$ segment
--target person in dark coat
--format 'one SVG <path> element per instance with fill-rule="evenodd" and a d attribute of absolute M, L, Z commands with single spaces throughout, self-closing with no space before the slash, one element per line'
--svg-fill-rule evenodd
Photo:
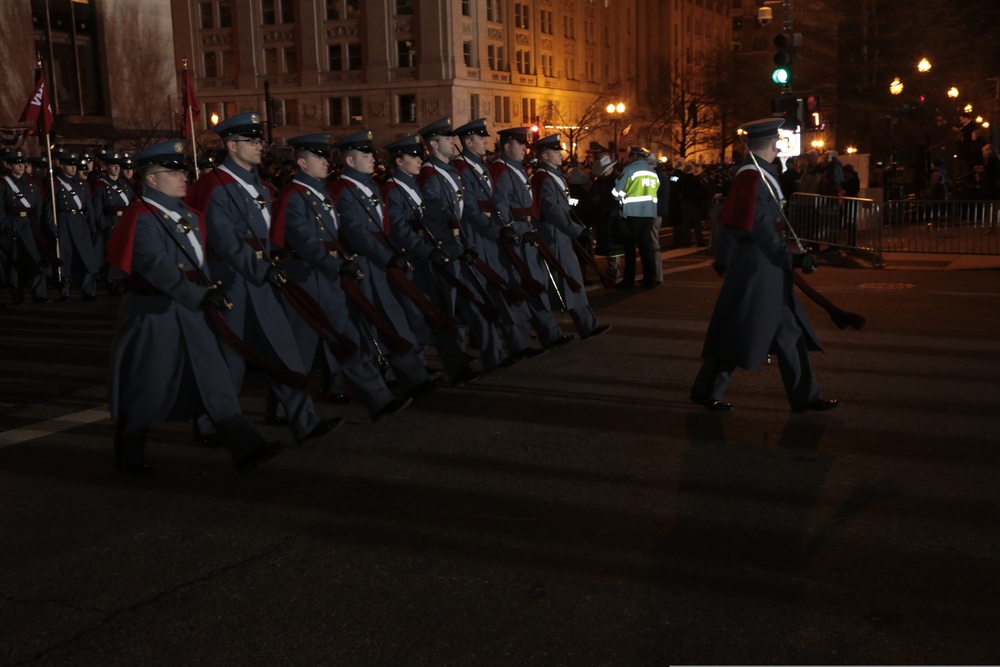
<path fill-rule="evenodd" d="M 569 276 L 554 273 L 555 284 L 548 285 L 550 300 L 561 301 L 571 316 L 581 339 L 597 336 L 609 330 L 611 325 L 599 325 L 589 303 L 586 291 L 583 286 L 583 278 L 573 245 L 574 239 L 580 239 L 585 248 L 593 243 L 592 233 L 571 217 L 567 186 L 560 168 L 564 157 L 558 133 L 546 137 L 534 143 L 532 147 L 539 159 L 539 167 L 532 179 L 532 191 L 539 222 L 538 227 L 542 237 Z"/>
<path fill-rule="evenodd" d="M 96 172 L 92 178 L 93 188 L 93 204 L 98 223 L 97 249 L 103 261 L 105 245 L 110 234 L 121 218 L 125 210 L 135 197 L 132 185 L 125 179 L 121 177 L 121 166 L 124 159 L 121 153 L 106 152 L 102 157 L 103 170 Z M 114 285 L 109 282 L 107 287 L 110 294 L 114 295 L 118 294 Z"/>
<path fill-rule="evenodd" d="M 209 262 L 213 275 L 222 281 L 231 298 L 233 309 L 224 316 L 229 327 L 265 358 L 271 366 L 300 374 L 307 371 L 280 299 L 287 277 L 274 260 L 275 248 L 270 245 L 271 191 L 259 178 L 256 169 L 262 160 L 263 134 L 260 114 L 249 112 L 227 118 L 212 129 L 220 135 L 227 154 L 225 162 L 200 179 L 188 194 L 186 201 L 194 208 L 204 212 L 210 249 Z M 275 425 L 289 424 L 298 444 L 324 436 L 342 423 L 342 419 L 323 420 L 318 416 L 309 393 L 275 378 L 270 388 L 266 419 Z M 234 385 L 238 390 L 242 385 L 245 372 L 244 358 L 227 348 L 226 354 Z"/>
<path fill-rule="evenodd" d="M 43 240 L 39 223 L 42 207 L 40 187 L 26 175 L 28 157 L 22 150 L 12 150 L 3 157 L 4 172 L 0 184 L 3 208 L 0 212 L 0 264 L 7 262 L 7 276 L 0 276 L 0 283 L 5 278 L 9 280 L 13 305 L 23 304 L 25 299 L 24 290 L 28 287 L 35 303 L 48 302 L 46 279 L 51 270 L 51 265 L 40 246 Z"/>
<path fill-rule="evenodd" d="M 730 412 L 734 407 L 723 399 L 735 367 L 759 371 L 770 352 L 777 355 L 786 394 L 793 411 L 825 411 L 839 406 L 837 399 L 824 399 L 813 374 L 808 352 L 822 348 L 794 291 L 792 271 L 798 267 L 808 274 L 816 269 L 816 262 L 806 253 L 792 254 L 775 226 L 781 218 L 780 206 L 768 189 L 769 184 L 779 202 L 782 197 L 777 171 L 771 164 L 777 153 L 778 130 L 782 119 L 763 119 L 742 126 L 751 153 L 740 168 L 720 216 L 720 239 L 715 258 L 717 272 L 724 275 L 724 281 L 710 321 L 702 354 L 704 362 L 691 390 L 691 400 L 715 412 Z"/>
<path fill-rule="evenodd" d="M 152 146 L 135 155 L 143 175 L 143 197 L 132 204 L 109 240 L 108 262 L 120 276 L 128 276 L 129 290 L 123 299 L 114 340 L 110 392 L 111 413 L 116 422 L 114 439 L 115 465 L 124 472 L 138 476 L 150 476 L 154 471 L 143 459 L 147 434 L 151 421 L 185 419 L 206 414 L 216 427 L 218 443 L 228 448 L 238 469 L 245 471 L 276 456 L 282 449 L 279 444 L 265 442 L 242 412 L 219 343 L 206 318 L 205 309 L 226 309 L 226 291 L 212 284 L 206 258 L 204 223 L 196 211 L 180 203 L 187 190 L 187 178 L 183 171 L 184 141 L 172 141 Z"/>
<path fill-rule="evenodd" d="M 86 184 L 77 180 L 77 171 L 82 160 L 78 154 L 59 149 L 53 157 L 58 160 L 55 182 L 56 200 L 54 215 L 51 195 L 47 192 L 43 194 L 43 227 L 51 237 L 58 240 L 59 258 L 62 263 L 61 272 L 60 297 L 63 301 L 71 301 L 70 281 L 72 276 L 80 276 L 83 300 L 96 301 L 96 278 L 101 266 L 101 260 L 94 243 L 97 233 L 97 220 L 93 210 L 90 192 Z"/>
<path fill-rule="evenodd" d="M 367 354 L 385 359 L 403 390 L 408 396 L 415 398 L 434 390 L 440 379 L 440 374 L 430 375 L 416 348 L 417 339 L 409 324 L 407 313 L 390 282 L 388 271 L 394 269 L 408 273 L 411 265 L 406 256 L 391 245 L 386 235 L 387 215 L 379 194 L 379 187 L 372 177 L 375 167 L 375 151 L 371 131 L 363 130 L 342 138 L 333 145 L 339 149 L 344 166 L 340 177 L 332 182 L 330 189 L 341 223 L 339 235 L 344 248 L 355 254 L 364 276 L 361 287 L 365 295 L 385 318 L 395 334 L 409 342 L 411 348 L 405 352 L 386 354 L 391 351 L 383 335 L 374 332 L 364 340 Z M 357 313 L 359 325 L 371 329 L 371 321 L 361 321 L 362 314 Z"/>
<path fill-rule="evenodd" d="M 359 348 L 363 336 L 349 317 L 347 298 L 341 280 L 357 280 L 361 267 L 344 253 L 338 242 L 339 218 L 324 181 L 329 174 L 330 139 L 328 134 L 312 134 L 287 139 L 294 149 L 298 170 L 282 191 L 275 205 L 275 229 L 283 229 L 284 239 L 271 238 L 275 245 L 283 247 L 292 254 L 282 265 L 290 280 L 300 285 L 312 296 L 327 315 L 334 328 Z M 308 325 L 286 300 L 284 306 L 304 360 L 311 370 L 321 370 L 324 378 L 323 394 L 333 402 L 342 403 L 350 400 L 343 394 L 340 374 L 348 381 L 353 397 L 365 404 L 373 423 L 403 409 L 410 403 L 410 399 L 395 398 L 368 355 L 355 353 L 341 360 L 315 329 Z"/>

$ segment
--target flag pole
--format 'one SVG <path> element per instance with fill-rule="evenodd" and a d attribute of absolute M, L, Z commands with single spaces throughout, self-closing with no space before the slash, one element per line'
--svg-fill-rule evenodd
<path fill-rule="evenodd" d="M 47 133 L 45 137 L 46 150 L 49 167 L 49 186 L 51 198 L 53 225 L 56 236 L 55 247 L 56 261 L 55 265 L 56 279 L 57 284 L 61 284 L 61 260 L 59 230 L 55 189 L 56 185 L 55 180 L 55 170 L 52 158 L 50 135 Z"/>
<path fill-rule="evenodd" d="M 196 180 L 200 177 L 200 170 L 198 166 L 198 155 L 193 112 L 193 107 L 188 103 L 189 95 L 188 89 L 191 85 L 190 77 L 188 75 L 188 58 L 182 58 L 182 74 L 184 93 L 184 97 L 183 104 L 187 112 L 188 117 L 185 122 L 188 123 L 190 130 L 190 135 Z"/>

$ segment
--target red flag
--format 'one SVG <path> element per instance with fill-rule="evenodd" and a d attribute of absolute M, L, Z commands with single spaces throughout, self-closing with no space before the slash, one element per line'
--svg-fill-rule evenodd
<path fill-rule="evenodd" d="M 193 124 L 200 116 L 200 110 L 186 64 L 182 71 L 182 95 L 184 102 L 183 110 L 182 133 L 182 137 L 186 139 L 190 137 Z"/>
<path fill-rule="evenodd" d="M 47 88 L 44 76 L 44 72 L 40 72 L 36 86 L 20 117 L 19 122 L 36 122 L 41 135 L 49 135 L 53 124 L 53 116 Z"/>

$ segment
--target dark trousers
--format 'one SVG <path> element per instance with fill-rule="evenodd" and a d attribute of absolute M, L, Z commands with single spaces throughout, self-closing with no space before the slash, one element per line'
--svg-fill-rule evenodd
<path fill-rule="evenodd" d="M 652 232 L 654 217 L 626 217 L 625 222 L 627 227 L 629 238 L 624 240 L 624 263 L 623 282 L 627 284 L 634 283 L 636 274 L 636 246 L 642 263 L 643 275 L 643 284 L 652 285 L 656 283 L 655 266 L 655 253 L 652 241 Z"/>

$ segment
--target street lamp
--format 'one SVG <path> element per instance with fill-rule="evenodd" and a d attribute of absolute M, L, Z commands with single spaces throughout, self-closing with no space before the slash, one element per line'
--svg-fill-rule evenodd
<path fill-rule="evenodd" d="M 932 66 L 929 60 L 925 57 L 918 62 L 917 66 L 917 70 L 922 73 L 925 73 L 931 70 Z"/>
<path fill-rule="evenodd" d="M 958 97 L 960 93 L 958 89 L 957 88 L 953 86 L 947 92 L 948 97 L 954 99 Z"/>
<path fill-rule="evenodd" d="M 216 113 L 212 113 L 210 118 L 212 126 L 213 126 L 217 125 L 220 119 L 219 120 L 219 115 Z"/>
<path fill-rule="evenodd" d="M 618 124 L 620 119 L 626 110 L 626 105 L 620 101 L 619 103 L 609 103 L 605 111 L 611 116 L 613 132 L 613 137 L 612 142 L 617 153 L 618 148 L 617 144 L 619 139 L 618 132 Z"/>
<path fill-rule="evenodd" d="M 900 79 L 896 76 L 890 84 L 889 88 L 891 95 L 898 95 L 902 93 L 904 86 Z"/>
<path fill-rule="evenodd" d="M 968 114 L 972 112 L 973 111 L 973 107 L 971 104 L 967 104 L 964 108 L 964 112 Z"/>

